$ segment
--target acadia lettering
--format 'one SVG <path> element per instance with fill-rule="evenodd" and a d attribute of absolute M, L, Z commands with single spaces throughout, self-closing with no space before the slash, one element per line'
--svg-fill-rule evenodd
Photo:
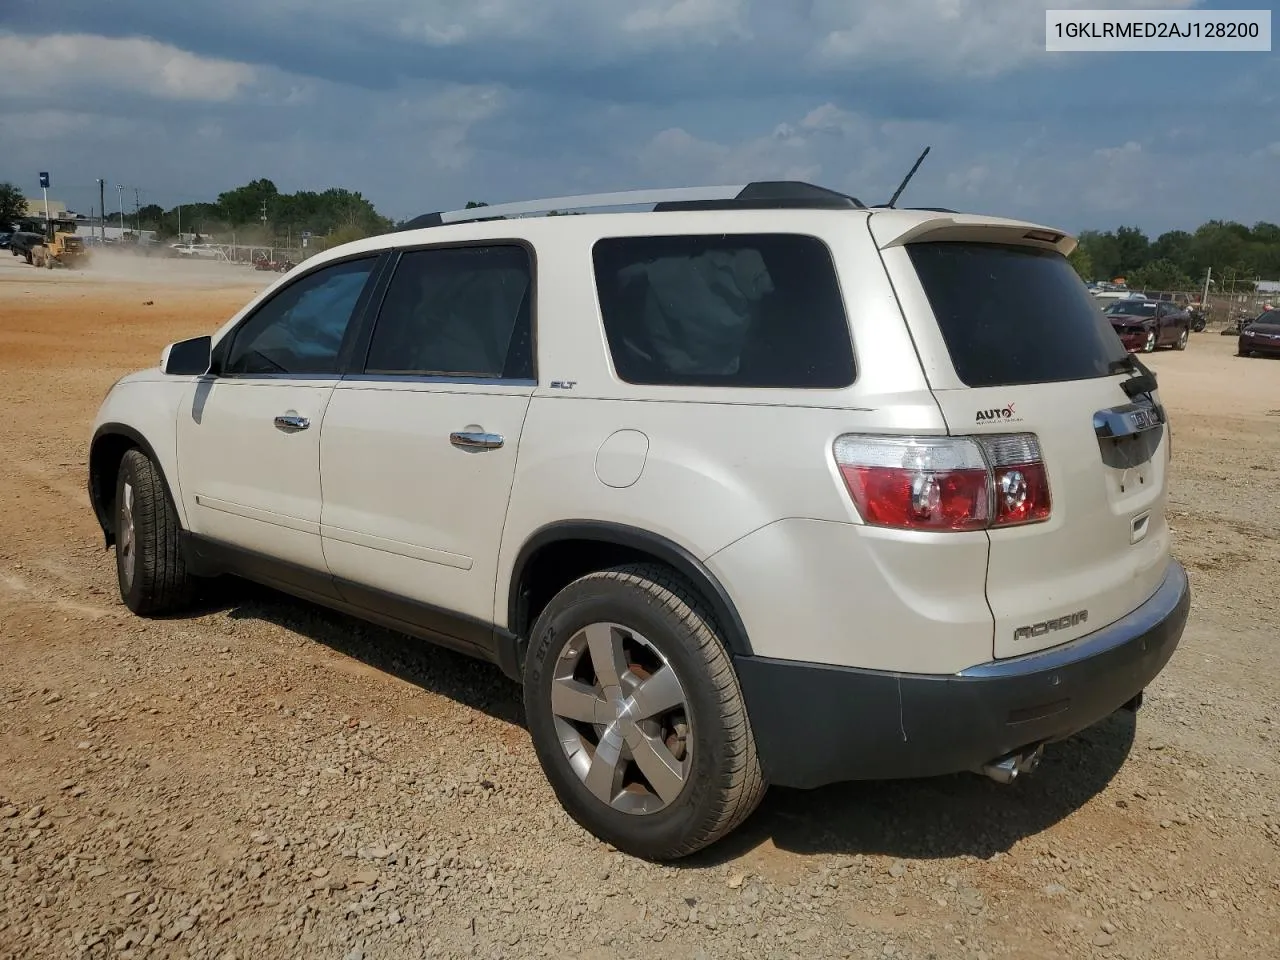
<path fill-rule="evenodd" d="M 1014 640 L 1019 641 L 1041 637 L 1049 633 L 1071 628 L 1087 622 L 1088 618 L 1088 610 L 1082 610 L 1077 612 L 1041 622 L 1016 628 L 1014 634 Z"/>

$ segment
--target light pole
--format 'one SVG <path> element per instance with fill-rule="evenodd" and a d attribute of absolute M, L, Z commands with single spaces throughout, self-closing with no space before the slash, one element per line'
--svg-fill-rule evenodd
<path fill-rule="evenodd" d="M 100 222 L 100 239 L 105 242 L 105 213 L 104 182 L 103 178 L 97 178 L 97 182 L 99 186 L 100 200 L 99 206 Z"/>
<path fill-rule="evenodd" d="M 123 185 L 117 183 L 116 187 L 118 195 L 118 199 L 120 215 L 121 242 L 123 242 L 124 228 L 125 223 L 123 205 Z"/>

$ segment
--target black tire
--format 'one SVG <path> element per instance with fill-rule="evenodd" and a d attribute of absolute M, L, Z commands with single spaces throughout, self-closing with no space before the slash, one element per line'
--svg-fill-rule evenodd
<path fill-rule="evenodd" d="M 1174 346 L 1176 350 L 1181 351 L 1186 350 L 1190 334 L 1190 328 L 1184 328 Z"/>
<path fill-rule="evenodd" d="M 639 563 L 593 573 L 574 581 L 553 598 L 535 623 L 524 669 L 524 697 L 527 723 L 538 758 L 559 801 L 576 822 L 598 838 L 631 855 L 654 861 L 676 860 L 708 846 L 738 827 L 757 807 L 767 788 L 758 762 L 755 743 L 738 680 L 710 610 L 694 589 L 667 567 Z M 673 670 L 682 687 L 688 711 L 690 751 L 683 789 L 661 809 L 646 813 L 622 812 L 592 793 L 568 761 L 551 708 L 556 663 L 567 646 L 587 625 L 613 623 L 643 636 Z"/>
<path fill-rule="evenodd" d="M 117 579 L 122 600 L 133 613 L 142 616 L 156 616 L 176 612 L 190 604 L 195 592 L 195 580 L 187 571 L 180 545 L 180 524 L 175 509 L 158 468 L 141 450 L 131 449 L 122 457 L 117 476 L 115 514 Z M 127 534 L 125 508 L 128 491 L 132 491 L 132 537 Z"/>
<path fill-rule="evenodd" d="M 1141 352 L 1148 353 L 1153 353 L 1156 349 L 1158 345 L 1158 338 L 1155 332 L 1151 330 L 1148 335 Z"/>

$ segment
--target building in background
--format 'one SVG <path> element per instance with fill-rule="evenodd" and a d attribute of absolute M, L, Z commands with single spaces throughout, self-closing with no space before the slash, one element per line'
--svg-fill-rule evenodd
<path fill-rule="evenodd" d="M 34 198 L 24 198 L 26 205 L 25 217 L 43 220 L 46 215 L 46 206 L 43 198 Z M 67 219 L 69 215 L 75 217 L 67 208 L 64 202 L 49 198 L 48 203 L 48 215 L 56 220 Z"/>

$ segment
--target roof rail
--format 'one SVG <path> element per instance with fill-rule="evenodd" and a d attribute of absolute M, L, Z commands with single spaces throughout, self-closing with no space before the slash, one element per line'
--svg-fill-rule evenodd
<path fill-rule="evenodd" d="M 923 212 L 953 213 L 960 213 L 953 209 L 936 206 L 891 207 L 886 204 L 877 204 L 869 208 L 874 210 L 885 209 L 901 210 Z"/>
<path fill-rule="evenodd" d="M 653 211 L 755 209 L 866 209 L 856 198 L 829 189 L 798 181 L 761 181 L 742 185 L 674 188 L 557 197 L 425 214 L 406 222 L 399 230 L 412 230 L 442 225 L 503 219 L 509 217 L 565 211 L 597 210 L 640 205 L 652 206 Z"/>

